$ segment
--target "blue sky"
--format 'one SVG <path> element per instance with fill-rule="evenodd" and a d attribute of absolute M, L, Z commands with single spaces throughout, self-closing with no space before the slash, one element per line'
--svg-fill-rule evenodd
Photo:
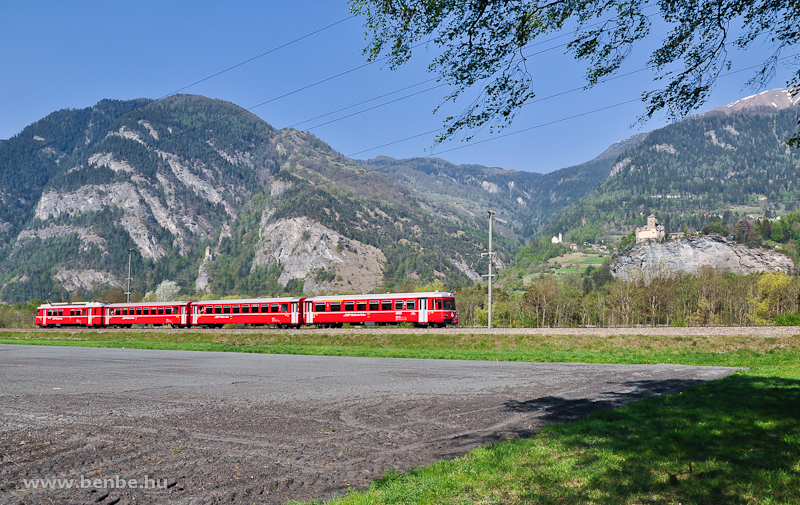
<path fill-rule="evenodd" d="M 229 0 L 108 2 L 29 2 L 6 0 L 0 18 L 0 69 L 0 140 L 14 136 L 27 125 L 58 109 L 88 107 L 103 99 L 158 98 L 316 30 L 345 19 L 335 26 L 182 91 L 227 100 L 247 108 L 365 64 L 361 50 L 365 44 L 361 19 L 349 19 L 347 2 Z M 386 155 L 400 158 L 441 154 L 446 160 L 543 173 L 589 160 L 616 141 L 666 124 L 662 117 L 650 121 L 643 127 L 629 128 L 645 108 L 640 101 L 611 107 L 637 97 L 652 86 L 652 74 L 646 71 L 599 85 L 595 89 L 570 93 L 525 106 L 511 127 L 502 134 L 526 130 L 501 139 L 482 131 L 471 143 L 456 141 L 432 149 L 434 133 L 402 142 L 396 141 L 441 127 L 446 112 L 459 112 L 467 102 L 447 106 L 443 112 L 431 114 L 446 93 L 446 88 L 428 89 L 436 85 L 425 70 L 430 56 L 423 46 L 409 63 L 394 72 L 375 63 L 251 110 L 277 128 L 291 126 L 310 131 L 342 153 L 360 158 Z M 539 99 L 582 86 L 583 66 L 564 54 L 563 39 L 550 36 L 533 49 L 529 64 Z M 754 92 L 743 86 L 750 74 L 746 72 L 722 78 L 707 108 L 724 105 Z M 737 58 L 733 71 L 756 63 L 769 53 L 769 46 L 757 46 Z M 315 129 L 313 125 L 411 94 L 417 95 Z M 642 69 L 648 56 L 647 47 L 638 48 L 621 73 Z M 302 121 L 390 93 L 385 97 L 312 122 Z M 783 87 L 790 72 L 782 66 L 769 88 Z M 607 109 L 572 119 L 563 119 L 603 108 Z"/>

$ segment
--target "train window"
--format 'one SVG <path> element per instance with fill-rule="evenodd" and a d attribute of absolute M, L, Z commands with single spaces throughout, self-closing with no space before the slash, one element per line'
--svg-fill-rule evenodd
<path fill-rule="evenodd" d="M 148 307 L 143 307 L 143 315 L 149 315 L 150 313 L 150 308 Z"/>
<path fill-rule="evenodd" d="M 223 308 L 223 313 L 228 314 L 231 312 L 231 306 L 229 305 L 224 305 Z"/>
<path fill-rule="evenodd" d="M 269 312 L 269 305 L 267 304 L 262 304 L 261 306 L 261 310 L 259 310 L 263 313 L 265 313 Z"/>
<path fill-rule="evenodd" d="M 331 302 L 331 311 L 336 312 L 337 312 L 341 311 L 341 302 Z"/>
<path fill-rule="evenodd" d="M 121 310 L 120 308 L 116 308 L 115 310 L 114 308 L 114 315 L 121 315 Z"/>
<path fill-rule="evenodd" d="M 140 307 L 136 307 L 135 312 L 136 315 L 142 315 L 142 308 Z"/>
<path fill-rule="evenodd" d="M 440 299 L 435 299 L 434 301 L 436 310 L 441 310 L 442 308 L 442 300 Z"/>
<path fill-rule="evenodd" d="M 367 307 L 367 305 L 366 301 L 358 301 L 357 304 L 357 310 L 361 311 L 365 311 Z"/>
<path fill-rule="evenodd" d="M 445 310 L 455 310 L 455 305 L 454 300 L 450 299 L 444 299 L 443 304 L 444 311 Z"/>
<path fill-rule="evenodd" d="M 403 301 L 401 300 L 395 300 L 394 305 L 395 310 L 403 310 Z"/>
<path fill-rule="evenodd" d="M 232 313 L 236 314 L 240 313 L 240 307 L 239 305 L 235 305 L 233 306 L 232 307 Z"/>
<path fill-rule="evenodd" d="M 171 307 L 166 307 L 165 311 L 166 315 L 171 315 L 173 311 L 173 308 Z"/>
<path fill-rule="evenodd" d="M 70 315 L 74 315 L 74 309 L 70 309 Z"/>
<path fill-rule="evenodd" d="M 241 307 L 242 313 L 249 313 L 250 311 L 250 305 L 248 304 L 242 305 L 242 309 Z"/>
<path fill-rule="evenodd" d="M 318 312 L 324 312 L 326 307 L 324 302 L 315 302 L 315 311 Z"/>
<path fill-rule="evenodd" d="M 213 308 L 213 313 L 218 314 L 222 312 L 222 306 L 220 305 L 215 305 Z"/>
<path fill-rule="evenodd" d="M 374 301 L 369 301 L 369 310 L 374 311 L 380 310 L 379 309 L 380 305 L 380 301 L 376 301 L 372 300 Z"/>
<path fill-rule="evenodd" d="M 280 312 L 280 305 L 278 304 L 271 304 L 271 312 L 276 313 Z"/>
<path fill-rule="evenodd" d="M 381 310 L 383 310 L 387 311 L 392 310 L 392 301 L 390 300 L 383 300 L 381 303 Z"/>
<path fill-rule="evenodd" d="M 354 302 L 352 301 L 345 301 L 344 304 L 345 311 L 350 311 L 354 310 Z"/>
<path fill-rule="evenodd" d="M 158 307 L 157 310 L 157 314 L 160 315 L 164 315 L 164 307 Z"/>
<path fill-rule="evenodd" d="M 282 312 L 287 313 L 289 312 L 289 305 L 287 304 L 282 304 Z"/>
<path fill-rule="evenodd" d="M 59 316 L 63 316 L 64 315 L 63 313 L 63 309 L 58 309 L 58 314 Z"/>
<path fill-rule="evenodd" d="M 415 310 L 415 300 L 407 300 L 406 302 L 406 306 L 407 310 Z"/>
<path fill-rule="evenodd" d="M 128 308 L 123 308 L 122 311 L 122 315 L 128 315 Z"/>

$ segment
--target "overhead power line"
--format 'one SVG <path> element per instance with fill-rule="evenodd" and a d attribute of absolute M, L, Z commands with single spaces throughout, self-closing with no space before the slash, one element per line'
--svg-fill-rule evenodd
<path fill-rule="evenodd" d="M 227 0 L 221 0 L 213 4 L 192 14 L 162 28 L 147 35 L 131 43 L 72 70 L 64 74 L 50 80 L 29 90 L 10 98 L 0 103 L 2 105 L 35 91 L 97 63 L 107 58 L 134 46 L 143 41 L 153 36 L 163 32 L 216 6 Z"/>
<path fill-rule="evenodd" d="M 53 144 L 87 131 L 92 128 L 114 121 L 130 113 L 150 105 L 205 81 L 288 46 L 354 18 L 356 16 L 349 16 L 269 50 L 208 76 L 159 97 L 152 101 L 135 107 L 118 115 L 73 132 L 56 139 L 40 145 L 33 149 L 8 158 L 1 161 L 6 162 L 43 149 Z M 375 63 L 387 60 L 388 56 L 371 61 L 349 70 L 295 90 L 275 98 L 246 109 L 248 111 L 265 104 L 286 97 L 328 81 L 342 76 Z M 541 45 L 562 38 L 567 35 L 561 35 L 544 40 L 527 44 L 523 49 Z M 567 45 L 568 44 L 561 44 L 526 56 L 530 57 L 545 53 Z M 420 42 L 410 48 L 414 49 L 425 45 L 429 42 Z M 586 27 L 598 26 L 604 22 L 598 22 Z M 219 4 L 226 0 L 220 0 Z"/>
<path fill-rule="evenodd" d="M 296 38 L 290 41 L 243 61 L 170 92 L 144 104 L 138 105 L 124 112 L 75 131 L 63 136 L 40 145 L 35 148 L 5 159 L 3 162 L 7 162 L 43 149 L 56 143 L 67 139 L 101 125 L 110 123 L 126 115 L 151 105 L 196 85 L 223 74 L 272 53 L 354 18 L 354 15 L 340 20 Z M 283 96 L 288 96 L 294 93 L 289 93 Z"/>

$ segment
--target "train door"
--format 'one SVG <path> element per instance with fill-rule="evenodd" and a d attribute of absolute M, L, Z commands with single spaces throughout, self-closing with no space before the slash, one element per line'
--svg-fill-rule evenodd
<path fill-rule="evenodd" d="M 294 301 L 291 305 L 291 324 L 295 325 L 299 324 L 299 318 L 298 303 Z"/>
<path fill-rule="evenodd" d="M 88 310 L 88 317 L 87 324 L 88 326 L 92 326 L 93 324 L 93 317 L 95 309 L 96 308 L 90 307 L 86 310 Z"/>
<path fill-rule="evenodd" d="M 419 323 L 428 323 L 428 316 L 427 303 L 429 299 L 425 298 L 418 299 L 419 309 L 419 320 L 418 318 Z"/>
<path fill-rule="evenodd" d="M 187 306 L 182 304 L 181 309 L 181 325 L 186 325 L 187 323 L 188 316 L 187 311 Z"/>
<path fill-rule="evenodd" d="M 198 323 L 199 306 L 195 305 L 192 305 L 192 309 L 191 311 L 192 315 L 191 320 L 193 325 L 197 325 Z"/>
<path fill-rule="evenodd" d="M 305 312 L 305 324 L 312 324 L 313 322 L 313 302 L 308 301 L 304 303 L 306 303 Z"/>

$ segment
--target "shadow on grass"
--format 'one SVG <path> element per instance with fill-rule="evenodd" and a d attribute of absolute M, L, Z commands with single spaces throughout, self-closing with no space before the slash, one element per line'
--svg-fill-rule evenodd
<path fill-rule="evenodd" d="M 621 393 L 612 391 L 603 393 L 604 397 L 596 400 L 584 398 L 570 399 L 550 396 L 521 401 L 511 400 L 505 403 L 505 407 L 509 410 L 521 413 L 540 413 L 539 419 L 551 423 L 560 423 L 573 421 L 595 412 L 620 406 L 631 401 L 644 399 L 654 396 L 681 392 L 702 384 L 708 381 L 698 380 L 667 379 L 661 380 L 632 381 L 620 383 L 618 386 L 630 388 L 629 392 Z"/>
<path fill-rule="evenodd" d="M 463 434 L 453 439 L 448 439 L 449 443 L 448 450 L 437 454 L 441 458 L 454 458 L 465 454 L 474 448 L 514 439 L 523 439 L 535 436 L 538 431 L 546 425 L 557 423 L 566 423 L 578 420 L 599 411 L 615 408 L 631 401 L 643 399 L 659 395 L 680 392 L 707 382 L 702 380 L 665 379 L 655 380 L 631 381 L 616 383 L 617 388 L 629 392 L 601 392 L 599 398 L 580 398 L 572 399 L 550 396 L 526 400 L 509 400 L 503 404 L 505 410 L 525 415 L 522 422 L 513 422 L 521 418 L 513 418 L 489 429 Z"/>
<path fill-rule="evenodd" d="M 564 463 L 571 467 L 572 478 L 560 483 L 543 469 L 529 468 L 530 487 L 523 497 L 534 502 L 595 503 L 644 503 L 668 501 L 687 503 L 798 503 L 800 486 L 800 380 L 734 375 L 718 381 L 703 384 L 686 394 L 666 396 L 628 405 L 623 408 L 598 412 L 627 401 L 663 393 L 684 391 L 699 381 L 647 381 L 630 384 L 635 389 L 631 393 L 600 401 L 548 397 L 518 402 L 507 402 L 507 408 L 521 412 L 543 412 L 542 419 L 551 422 L 567 422 L 597 411 L 594 416 L 549 430 L 544 437 L 558 446 Z M 548 486 L 540 486 L 544 476 Z M 546 465 L 554 469 L 555 461 Z"/>

